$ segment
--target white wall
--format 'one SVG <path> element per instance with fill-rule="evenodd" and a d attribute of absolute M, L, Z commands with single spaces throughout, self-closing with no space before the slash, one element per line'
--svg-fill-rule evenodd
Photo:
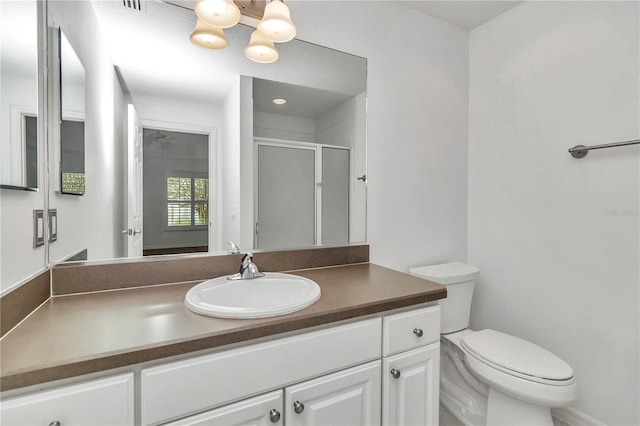
<path fill-rule="evenodd" d="M 337 145 L 341 146 L 350 147 L 354 146 L 354 140 L 357 110 L 358 104 L 355 96 L 346 101 L 326 112 L 316 119 L 316 129 L 315 142 L 323 144 Z"/>
<path fill-rule="evenodd" d="M 347 2 L 319 1 L 293 1 L 288 3 L 301 39 L 368 58 L 367 93 L 367 158 L 368 166 L 367 235 L 373 262 L 404 271 L 411 267 L 449 260 L 466 258 L 467 184 L 468 34 L 451 25 L 418 13 L 394 1 Z M 331 22 L 329 32 L 321 22 Z"/>
<path fill-rule="evenodd" d="M 146 122 L 153 121 L 186 125 L 214 129 L 221 127 L 222 123 L 222 105 L 215 102 L 201 103 L 203 102 L 191 102 L 180 99 L 147 95 L 135 93 L 135 88 L 130 88 L 132 99 L 144 127 Z"/>
<path fill-rule="evenodd" d="M 352 181 L 352 186 L 350 200 L 351 205 L 350 212 L 350 241 L 354 242 L 367 241 L 367 183 L 357 179 L 365 176 L 366 181 L 367 167 L 367 146 L 366 113 L 367 109 L 366 104 L 366 92 L 358 94 L 355 98 L 355 118 L 352 154 L 352 174 L 357 178 Z"/>
<path fill-rule="evenodd" d="M 240 157 L 240 77 L 237 83 L 228 96 L 223 108 L 223 127 L 220 138 L 221 142 L 221 212 L 221 240 L 223 244 L 222 249 L 226 248 L 227 242 L 231 241 L 240 244 Z"/>
<path fill-rule="evenodd" d="M 470 42 L 469 207 L 469 262 L 482 269 L 472 308 L 472 327 L 493 328 L 527 339 L 556 353 L 573 367 L 578 383 L 577 409 L 610 425 L 640 424 L 639 410 L 639 257 L 640 230 L 638 214 L 640 187 L 639 148 L 631 147 L 590 152 L 585 159 L 576 160 L 566 150 L 577 144 L 590 145 L 638 138 L 640 134 L 640 34 L 638 2 L 526 2 L 471 32 Z"/>

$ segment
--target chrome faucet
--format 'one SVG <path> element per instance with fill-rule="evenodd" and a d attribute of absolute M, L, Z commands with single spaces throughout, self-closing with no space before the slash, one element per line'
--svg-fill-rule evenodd
<path fill-rule="evenodd" d="M 257 266 L 253 261 L 253 254 L 247 251 L 242 258 L 240 269 L 238 273 L 230 275 L 226 278 L 229 280 L 245 280 L 257 278 L 266 276 L 265 274 L 260 272 Z M 229 251 L 234 254 L 239 254 L 240 250 L 238 246 L 233 242 L 229 242 Z"/>

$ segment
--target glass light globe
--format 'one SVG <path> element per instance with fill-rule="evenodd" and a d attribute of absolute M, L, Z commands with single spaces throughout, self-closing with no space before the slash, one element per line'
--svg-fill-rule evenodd
<path fill-rule="evenodd" d="M 241 13 L 237 5 L 231 0 L 198 0 L 195 5 L 194 10 L 198 18 L 210 24 L 220 28 L 228 28 L 237 24 L 240 19 Z"/>
<path fill-rule="evenodd" d="M 245 49 L 245 54 L 247 57 L 255 62 L 262 63 L 270 63 L 274 62 L 278 59 L 279 55 L 272 41 L 258 30 L 255 30 L 252 34 L 248 45 Z"/>
<path fill-rule="evenodd" d="M 271 40 L 275 42 L 287 42 L 293 39 L 296 34 L 296 28 L 291 20 L 289 8 L 280 0 L 273 0 L 266 5 L 263 18 L 258 25 L 257 28 L 263 34 Z"/>
<path fill-rule="evenodd" d="M 195 45 L 202 48 L 219 50 L 228 47 L 228 41 L 224 35 L 223 30 L 198 19 L 195 30 L 193 32 L 190 37 L 191 42 Z"/>

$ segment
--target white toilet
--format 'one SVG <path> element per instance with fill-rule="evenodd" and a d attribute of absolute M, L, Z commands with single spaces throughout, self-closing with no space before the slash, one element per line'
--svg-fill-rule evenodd
<path fill-rule="evenodd" d="M 465 425 L 553 425 L 549 408 L 566 406 L 576 399 L 576 386 L 572 368 L 556 355 L 528 341 L 489 329 L 475 331 L 468 329 L 471 303 L 475 282 L 480 270 L 473 266 L 458 262 L 410 269 L 411 274 L 447 286 L 447 298 L 440 301 L 441 307 L 441 359 L 440 398 L 441 404 Z"/>

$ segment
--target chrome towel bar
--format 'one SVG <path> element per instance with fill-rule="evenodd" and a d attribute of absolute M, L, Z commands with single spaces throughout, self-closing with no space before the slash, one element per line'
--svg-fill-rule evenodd
<path fill-rule="evenodd" d="M 640 139 L 638 140 L 634 140 L 618 142 L 606 144 L 594 145 L 591 146 L 577 145 L 569 149 L 568 152 L 575 158 L 582 158 L 586 156 L 589 150 L 601 149 L 605 148 L 625 146 L 631 145 L 640 144 Z"/>

